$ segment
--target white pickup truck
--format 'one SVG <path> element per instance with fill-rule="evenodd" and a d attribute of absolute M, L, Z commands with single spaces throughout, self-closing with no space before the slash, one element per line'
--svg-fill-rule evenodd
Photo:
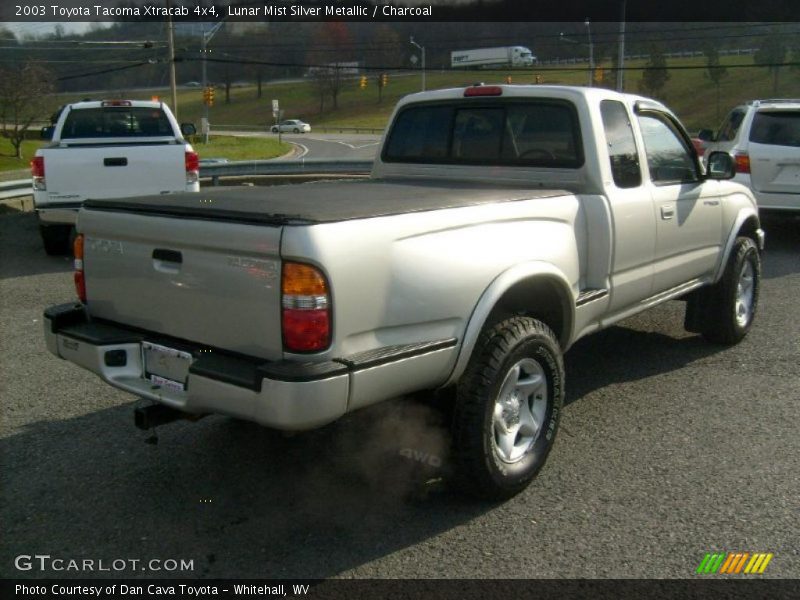
<path fill-rule="evenodd" d="M 194 133 L 194 126 L 188 123 L 179 126 L 168 107 L 158 101 L 107 100 L 80 102 L 64 106 L 54 127 L 43 129 L 43 137 L 52 141 L 48 146 L 37 151 L 31 163 L 35 207 L 39 218 L 40 230 L 46 252 L 51 254 L 68 253 L 78 210 L 85 199 L 114 198 L 136 195 L 199 191 L 199 159 L 192 147 L 183 137 Z"/>
<path fill-rule="evenodd" d="M 193 194 L 87 201 L 79 213 L 75 281 L 79 300 L 45 310 L 45 339 L 50 352 L 95 373 L 107 383 L 153 402 L 137 412 L 138 424 L 145 428 L 179 416 L 222 413 L 288 431 L 319 427 L 363 406 L 411 392 L 439 389 L 438 398 L 452 397 L 453 479 L 475 494 L 502 499 L 523 490 L 542 466 L 555 439 L 564 395 L 565 376 L 562 355 L 577 339 L 670 299 L 687 300 L 685 327 L 716 343 L 737 344 L 751 328 L 758 303 L 763 233 L 752 193 L 732 181 L 736 166 L 728 153 L 711 154 L 706 174 L 683 127 L 665 106 L 649 99 L 595 88 L 478 85 L 409 95 L 396 108 L 369 180 L 312 183 L 261 188 L 228 188 Z"/>

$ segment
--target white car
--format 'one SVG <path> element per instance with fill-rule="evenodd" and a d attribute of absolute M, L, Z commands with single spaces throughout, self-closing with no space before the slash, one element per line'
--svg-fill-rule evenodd
<path fill-rule="evenodd" d="M 737 174 L 734 180 L 751 188 L 761 210 L 800 211 L 800 99 L 767 99 L 753 101 L 735 108 L 728 114 L 715 135 L 709 130 L 702 131 L 699 137 L 709 140 L 705 153 L 706 158 L 712 151 L 727 151 L 735 158 Z"/>
<path fill-rule="evenodd" d="M 312 130 L 310 125 L 300 120 L 285 120 L 271 127 L 271 131 L 274 133 L 308 133 Z"/>

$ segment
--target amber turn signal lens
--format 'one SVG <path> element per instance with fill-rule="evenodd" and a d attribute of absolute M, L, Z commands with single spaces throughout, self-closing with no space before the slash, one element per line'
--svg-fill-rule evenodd
<path fill-rule="evenodd" d="M 282 288 L 282 293 L 286 295 L 327 295 L 328 291 L 325 279 L 321 272 L 317 269 L 309 265 L 298 263 L 287 262 L 283 265 Z"/>

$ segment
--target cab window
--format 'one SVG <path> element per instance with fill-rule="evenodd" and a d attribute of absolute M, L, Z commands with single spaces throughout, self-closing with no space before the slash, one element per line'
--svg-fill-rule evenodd
<path fill-rule="evenodd" d="M 601 103 L 601 113 L 614 183 L 618 188 L 633 188 L 641 185 L 641 172 L 636 145 L 632 128 L 626 108 L 621 102 L 604 99 Z"/>
<path fill-rule="evenodd" d="M 694 182 L 700 180 L 693 155 L 682 136 L 678 133 L 673 123 L 664 115 L 656 113 L 640 114 L 638 120 L 642 134 L 651 180 L 658 185 L 663 185 Z"/>

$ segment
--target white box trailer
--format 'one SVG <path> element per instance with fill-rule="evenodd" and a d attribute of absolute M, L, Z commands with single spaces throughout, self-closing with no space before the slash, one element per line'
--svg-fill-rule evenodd
<path fill-rule="evenodd" d="M 532 66 L 536 58 L 529 48 L 521 46 L 510 46 L 490 48 L 451 51 L 451 67 L 456 68 L 491 68 L 514 67 L 527 67 Z"/>

